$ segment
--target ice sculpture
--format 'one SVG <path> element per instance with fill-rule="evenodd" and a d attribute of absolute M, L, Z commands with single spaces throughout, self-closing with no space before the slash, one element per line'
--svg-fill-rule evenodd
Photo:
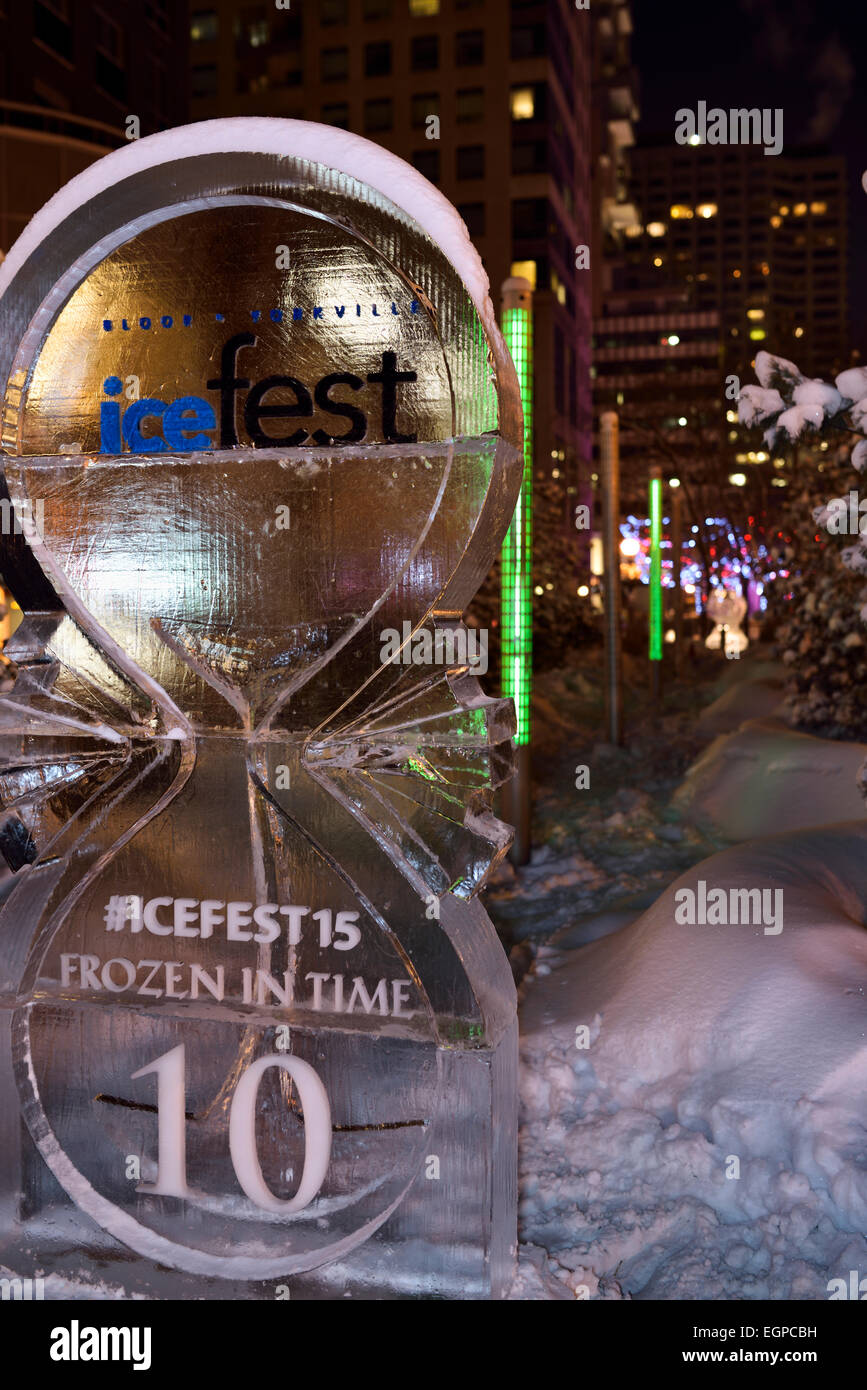
<path fill-rule="evenodd" d="M 712 591 L 706 606 L 707 616 L 716 624 L 706 639 L 705 645 L 708 649 L 715 650 L 722 648 L 726 656 L 739 657 L 749 644 L 748 636 L 742 631 L 741 624 L 747 612 L 747 600 L 741 595 L 719 587 Z"/>
<path fill-rule="evenodd" d="M 11 590 L 35 556 L 57 599 L 33 605 L 7 648 L 18 677 L 0 701 L 4 852 L 11 871 L 0 916 L 2 1249 L 4 1267 L 79 1284 L 159 1297 L 275 1298 L 275 1279 L 290 1297 L 496 1297 L 510 1277 L 516 1237 L 516 1000 L 508 964 L 476 894 L 511 837 L 490 812 L 492 790 L 511 770 L 512 705 L 485 697 L 467 664 L 382 660 L 384 630 L 452 637 L 505 532 L 522 478 L 517 379 L 490 310 L 483 270 L 453 210 L 413 169 L 357 137 L 297 121 L 215 121 L 140 141 L 81 174 L 31 223 L 0 271 L 0 382 L 5 383 L 0 460 L 30 548 L 6 559 Z"/>

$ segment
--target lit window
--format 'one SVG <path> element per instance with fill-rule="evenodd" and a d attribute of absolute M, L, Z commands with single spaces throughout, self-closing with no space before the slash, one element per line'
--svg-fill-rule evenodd
<path fill-rule="evenodd" d="M 192 13 L 190 35 L 192 42 L 210 42 L 216 40 L 218 29 L 217 13 L 212 10 Z"/>
<path fill-rule="evenodd" d="M 648 224 L 646 229 L 648 234 L 654 238 L 665 236 L 666 226 L 663 222 L 655 221 Z"/>
<path fill-rule="evenodd" d="M 782 219 L 779 215 L 775 215 L 770 218 L 770 225 L 775 229 L 779 228 L 782 224 Z"/>
<path fill-rule="evenodd" d="M 409 0 L 409 12 L 412 17 L 426 17 L 438 15 L 440 10 L 440 0 Z"/>
<path fill-rule="evenodd" d="M 530 87 L 512 88 L 510 99 L 511 115 L 513 120 L 528 120 L 534 118 L 535 110 L 534 88 Z"/>
<path fill-rule="evenodd" d="M 823 201 L 815 201 L 810 204 L 810 212 L 816 215 L 823 215 L 827 213 L 827 203 Z"/>
<path fill-rule="evenodd" d="M 758 308 L 751 308 L 747 310 L 747 318 L 754 320 L 762 320 L 765 316 L 765 310 Z"/>
<path fill-rule="evenodd" d="M 510 268 L 510 276 L 515 277 L 523 277 L 530 283 L 531 289 L 535 291 L 537 282 L 537 262 L 534 260 L 514 261 Z"/>
<path fill-rule="evenodd" d="M 762 262 L 760 267 L 762 275 L 766 276 L 770 274 L 770 265 L 766 262 Z"/>
<path fill-rule="evenodd" d="M 644 230 L 640 224 L 631 224 L 624 229 L 626 238 L 634 238 L 640 236 Z"/>
<path fill-rule="evenodd" d="M 733 486 L 742 487 L 746 485 L 747 479 L 745 474 L 738 472 L 729 475 L 729 481 Z"/>
<path fill-rule="evenodd" d="M 741 274 L 742 274 L 741 270 L 736 268 L 732 272 L 733 278 L 741 278 Z"/>
<path fill-rule="evenodd" d="M 764 340 L 766 337 L 766 330 L 763 328 L 752 328 L 750 331 L 749 336 L 751 340 Z"/>
<path fill-rule="evenodd" d="M 801 338 L 804 334 L 805 329 L 801 326 L 799 326 L 794 329 L 794 336 L 797 338 Z"/>
<path fill-rule="evenodd" d="M 565 306 L 567 293 L 565 284 L 561 281 L 556 271 L 552 268 L 550 274 L 550 286 L 560 304 Z"/>
<path fill-rule="evenodd" d="M 790 209 L 788 205 L 780 205 L 779 210 L 780 215 L 784 217 L 789 215 Z"/>
<path fill-rule="evenodd" d="M 807 211 L 807 204 L 802 202 L 801 203 L 795 204 L 793 210 L 795 216 L 804 216 Z"/>
<path fill-rule="evenodd" d="M 653 265 L 656 267 L 661 267 L 663 263 L 662 257 L 655 257 L 653 260 Z"/>
<path fill-rule="evenodd" d="M 738 418 L 737 413 L 731 409 L 726 412 L 726 418 L 727 422 L 732 423 L 736 423 Z"/>
<path fill-rule="evenodd" d="M 248 42 L 251 47 L 259 47 L 267 44 L 269 39 L 270 27 L 267 20 L 257 20 L 248 26 L 247 34 Z"/>
<path fill-rule="evenodd" d="M 670 207 L 670 215 L 672 219 L 684 219 L 689 220 L 693 218 L 693 210 L 690 206 L 683 204 L 675 204 Z"/>
<path fill-rule="evenodd" d="M 712 202 L 706 202 L 698 205 L 696 210 L 699 217 L 706 219 L 716 216 L 718 209 L 717 205 Z"/>

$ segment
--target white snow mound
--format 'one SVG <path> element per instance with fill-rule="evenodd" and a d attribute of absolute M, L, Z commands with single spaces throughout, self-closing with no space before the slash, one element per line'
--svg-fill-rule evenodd
<path fill-rule="evenodd" d="M 521 1238 L 545 1249 L 555 1268 L 594 1272 L 601 1284 L 616 1277 L 624 1297 L 695 1299 L 828 1299 L 828 1280 L 867 1270 L 867 874 L 867 823 L 781 836 L 722 852 L 689 871 L 631 926 L 579 950 L 530 986 L 523 1010 Z M 675 890 L 697 887 L 701 879 L 710 887 L 782 890 L 782 931 L 767 935 L 762 925 L 684 926 L 675 921 Z M 589 1047 L 576 1047 L 581 1024 L 589 1029 Z"/>
<path fill-rule="evenodd" d="M 777 718 L 745 720 L 738 729 L 715 739 L 689 769 L 671 802 L 686 819 L 708 833 L 733 842 L 764 836 L 770 826 L 777 832 L 797 830 L 867 817 L 867 809 L 857 786 L 858 773 L 867 758 L 867 745 L 819 738 L 790 728 Z"/>

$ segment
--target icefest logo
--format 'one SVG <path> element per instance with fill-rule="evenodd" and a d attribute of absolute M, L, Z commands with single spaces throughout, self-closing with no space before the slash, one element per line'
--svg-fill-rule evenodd
<path fill-rule="evenodd" d="M 254 383 L 252 378 L 238 375 L 238 356 L 242 348 L 255 348 L 258 339 L 251 333 L 239 333 L 227 340 L 221 352 L 221 375 L 207 380 L 207 390 L 218 394 L 219 423 L 213 404 L 202 396 L 184 395 L 169 402 L 152 397 L 137 399 L 124 410 L 118 400 L 125 386 L 119 375 L 108 376 L 102 388 L 111 399 L 100 404 L 100 454 L 121 455 L 125 444 L 132 453 L 147 455 L 212 449 L 215 445 L 214 432 L 218 432 L 218 448 L 237 448 L 236 395 L 247 391 L 243 406 L 244 427 L 253 447 L 298 447 L 308 442 L 320 447 L 361 442 L 368 433 L 368 415 L 353 402 L 333 399 L 330 392 L 339 386 L 357 394 L 367 385 L 380 389 L 364 396 L 374 408 L 378 403 L 382 437 L 389 444 L 417 443 L 417 433 L 400 431 L 397 424 L 398 386 L 418 381 L 416 370 L 399 370 L 395 351 L 383 351 L 378 369 L 367 373 L 365 379 L 348 371 L 324 374 L 311 389 L 295 376 L 272 374 Z M 263 419 L 313 418 L 315 405 L 321 412 L 347 419 L 349 428 L 336 435 L 320 427 L 311 432 L 302 427 L 282 435 L 269 435 L 262 426 Z M 265 397 L 277 390 L 292 393 L 293 400 L 267 404 Z M 150 433 L 144 433 L 145 421 L 159 421 L 162 436 L 149 426 Z"/>

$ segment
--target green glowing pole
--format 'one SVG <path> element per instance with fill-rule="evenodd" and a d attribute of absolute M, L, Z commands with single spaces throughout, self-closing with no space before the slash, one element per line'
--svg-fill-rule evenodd
<path fill-rule="evenodd" d="M 663 654 L 663 604 L 661 555 L 662 503 L 662 481 L 660 467 L 653 467 L 650 472 L 649 491 L 650 531 L 649 612 L 649 657 L 651 665 L 651 684 L 653 699 L 659 698 L 661 665 Z"/>
<path fill-rule="evenodd" d="M 533 326 L 532 291 L 528 280 L 518 277 L 506 279 L 502 287 L 502 329 L 518 375 L 524 419 L 524 479 L 513 519 L 502 548 L 501 593 L 502 693 L 515 701 L 517 726 L 516 737 L 517 769 L 514 777 L 504 788 L 503 809 L 505 818 L 516 828 L 511 856 L 515 863 L 526 863 L 530 855 L 530 701 L 532 678 L 532 480 L 533 458 Z"/>

